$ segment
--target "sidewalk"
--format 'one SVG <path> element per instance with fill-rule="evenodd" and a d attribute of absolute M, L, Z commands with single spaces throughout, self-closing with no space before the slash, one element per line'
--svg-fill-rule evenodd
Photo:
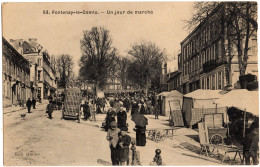
<path fill-rule="evenodd" d="M 26 106 L 21 106 L 23 107 L 17 106 L 13 106 L 9 107 L 3 108 L 3 114 L 6 114 L 19 111 L 26 109 Z M 43 100 L 42 103 L 36 103 L 36 106 L 43 105 L 49 104 L 48 103 L 48 101 L 47 100 Z"/>

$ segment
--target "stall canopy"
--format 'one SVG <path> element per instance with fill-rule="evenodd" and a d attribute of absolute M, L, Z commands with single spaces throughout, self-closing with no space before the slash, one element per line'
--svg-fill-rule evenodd
<path fill-rule="evenodd" d="M 224 122 L 227 122 L 226 108 L 224 107 L 218 108 L 221 107 L 217 105 L 216 100 L 220 99 L 223 95 L 223 94 L 227 92 L 220 90 L 205 90 L 199 89 L 184 95 L 183 98 L 183 104 L 182 109 L 184 113 L 187 125 L 191 126 L 199 122 L 203 119 L 205 114 L 222 113 L 225 119 Z"/>
<path fill-rule="evenodd" d="M 207 90 L 199 89 L 194 91 L 184 95 L 185 97 L 189 97 L 199 99 L 209 99 L 218 98 L 222 97 L 222 96 L 225 92 L 226 91 L 218 90 Z"/>
<path fill-rule="evenodd" d="M 259 96 L 258 91 L 249 91 L 245 89 L 236 89 L 238 90 L 233 90 L 229 92 L 222 97 L 220 99 L 216 100 L 216 103 L 221 106 L 232 107 L 234 107 L 244 111 L 249 112 L 254 115 L 257 116 L 259 116 Z"/>
<path fill-rule="evenodd" d="M 157 97 L 162 96 L 162 97 L 167 95 L 171 92 L 162 92 L 156 95 Z"/>
<path fill-rule="evenodd" d="M 173 90 L 170 92 L 165 93 L 162 97 L 162 115 L 167 116 L 171 115 L 170 114 L 170 109 L 171 111 L 176 110 L 180 110 L 182 109 L 183 95 L 179 92 L 175 90 Z"/>
<path fill-rule="evenodd" d="M 193 107 L 191 108 L 215 108 L 216 106 L 216 105 L 215 101 L 223 96 L 224 92 L 225 93 L 227 92 L 220 90 L 205 90 L 199 89 L 184 95 L 184 97 L 193 99 L 190 101 L 193 103 Z"/>

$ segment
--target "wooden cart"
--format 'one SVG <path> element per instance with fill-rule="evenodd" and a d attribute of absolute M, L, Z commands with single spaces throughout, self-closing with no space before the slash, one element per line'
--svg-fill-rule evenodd
<path fill-rule="evenodd" d="M 80 90 L 77 88 L 67 88 L 65 91 L 65 96 L 64 105 L 62 111 L 62 117 L 63 119 L 67 118 L 78 119 L 78 122 L 80 122 L 81 111 L 80 110 L 81 100 L 82 98 Z"/>
<path fill-rule="evenodd" d="M 146 130 L 147 136 L 147 138 L 153 141 L 158 142 L 165 140 L 167 138 L 171 139 L 172 140 L 173 140 L 173 136 L 177 129 L 180 129 L 178 128 L 167 128 L 169 129 L 165 128 L 167 129 L 155 128 L 157 129 L 148 129 Z"/>
<path fill-rule="evenodd" d="M 224 139 L 228 138 L 227 137 L 227 128 L 223 127 L 223 122 L 224 124 L 223 114 L 221 113 L 217 113 L 213 114 L 205 114 L 204 117 L 204 121 L 205 127 L 206 127 L 208 131 L 208 135 L 209 143 L 212 144 L 224 144 Z"/>

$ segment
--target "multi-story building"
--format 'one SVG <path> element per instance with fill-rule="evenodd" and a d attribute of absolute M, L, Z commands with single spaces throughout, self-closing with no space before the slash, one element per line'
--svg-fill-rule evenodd
<path fill-rule="evenodd" d="M 36 97 L 40 100 L 41 99 L 47 99 L 48 96 L 53 96 L 57 88 L 56 78 L 56 74 L 52 67 L 50 63 L 50 58 L 47 52 L 43 51 L 43 47 L 38 43 L 36 38 L 31 38 L 27 41 L 25 41 L 21 39 L 15 40 L 10 40 L 12 45 L 15 47 L 18 52 L 22 53 L 23 56 L 30 62 L 31 66 L 31 70 L 30 79 L 34 92 L 34 97 Z"/>
<path fill-rule="evenodd" d="M 168 80 L 167 75 L 167 63 L 165 62 L 163 63 L 162 64 L 161 72 L 160 79 L 160 90 L 158 91 L 163 92 L 168 90 L 167 81 Z"/>
<path fill-rule="evenodd" d="M 25 103 L 27 99 L 32 97 L 32 94 L 30 84 L 30 65 L 28 61 L 12 46 L 5 40 L 7 39 L 2 38 L 2 46 L 3 50 L 2 61 L 2 74 L 3 79 L 2 86 L 3 90 L 2 94 L 3 98 L 3 106 L 6 107 L 13 105 L 20 105 Z"/>
<path fill-rule="evenodd" d="M 115 93 L 113 92 L 118 92 L 122 91 L 122 87 L 121 82 L 119 78 L 115 76 L 110 76 L 112 77 L 108 78 L 105 86 L 104 91 L 104 92 L 108 93 L 107 92 Z"/>
<path fill-rule="evenodd" d="M 238 58 L 237 53 L 233 52 L 234 56 L 230 64 L 228 64 L 228 58 L 227 47 L 227 27 L 225 21 L 225 5 L 221 4 L 204 20 L 181 42 L 181 53 L 179 62 L 181 63 L 183 92 L 184 94 L 192 91 L 198 89 L 223 89 L 227 86 L 234 86 L 239 79 L 239 71 Z M 250 45 L 248 64 L 246 73 L 257 74 L 258 72 L 257 65 L 256 36 L 250 39 Z M 233 50 L 236 50 L 232 44 Z M 231 72 L 229 74 L 229 68 Z M 231 65 L 231 68 L 228 66 Z"/>
<path fill-rule="evenodd" d="M 166 76 L 168 76 L 167 86 L 168 84 L 168 91 L 175 90 L 177 90 L 181 92 L 182 91 L 181 86 L 181 72 L 177 71 L 173 71 L 175 72 L 170 73 Z"/>
<path fill-rule="evenodd" d="M 167 74 L 168 78 L 168 82 L 167 80 L 168 86 L 168 91 L 175 90 L 177 90 L 182 93 L 183 92 L 182 83 L 182 65 L 181 67 L 182 63 L 181 54 L 178 54 L 178 70 L 175 71 L 171 73 Z"/>

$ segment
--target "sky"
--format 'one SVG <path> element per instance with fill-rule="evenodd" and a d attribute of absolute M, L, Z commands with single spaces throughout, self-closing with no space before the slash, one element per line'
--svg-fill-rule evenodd
<path fill-rule="evenodd" d="M 190 33 L 184 29 L 184 20 L 190 19 L 192 12 L 193 2 L 105 2 L 91 2 L 69 3 L 65 2 L 55 3 L 9 3 L 4 3 L 2 10 L 2 26 L 3 36 L 6 40 L 15 39 L 20 39 L 37 38 L 38 43 L 40 44 L 52 55 L 68 54 L 72 56 L 75 64 L 74 71 L 77 75 L 79 67 L 79 60 L 81 56 L 80 41 L 82 39 L 84 30 L 89 30 L 94 26 L 103 26 L 109 30 L 113 42 L 112 45 L 117 48 L 120 55 L 125 56 L 132 45 L 141 41 L 153 42 L 163 50 L 164 48 L 171 59 L 175 56 L 177 61 L 177 54 L 180 53 L 180 42 Z M 56 11 L 97 11 L 99 14 L 55 14 Z M 119 11 L 126 11 L 122 14 L 108 14 L 108 11 Z M 150 11 L 150 14 L 135 14 L 135 11 Z M 177 63 L 173 63 L 171 70 L 177 69 Z M 51 14 L 42 14 L 47 10 Z M 134 13 L 130 15 L 128 11 Z"/>

